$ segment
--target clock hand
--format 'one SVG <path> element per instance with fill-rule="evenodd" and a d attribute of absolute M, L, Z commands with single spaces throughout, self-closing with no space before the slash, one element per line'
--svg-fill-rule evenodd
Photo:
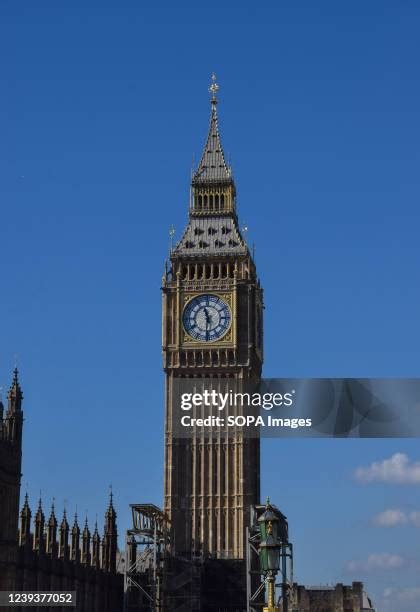
<path fill-rule="evenodd" d="M 211 318 L 208 312 L 208 309 L 206 308 L 204 308 L 204 311 L 206 319 L 206 329 L 207 331 L 208 327 L 211 323 Z"/>

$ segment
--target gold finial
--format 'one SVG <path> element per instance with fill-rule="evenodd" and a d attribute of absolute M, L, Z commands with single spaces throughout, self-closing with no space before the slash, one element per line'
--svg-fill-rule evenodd
<path fill-rule="evenodd" d="M 217 99 L 216 95 L 219 89 L 219 86 L 216 81 L 216 77 L 215 73 L 212 73 L 211 79 L 212 83 L 209 87 L 209 91 L 212 95 L 212 102 L 216 102 L 218 100 Z"/>

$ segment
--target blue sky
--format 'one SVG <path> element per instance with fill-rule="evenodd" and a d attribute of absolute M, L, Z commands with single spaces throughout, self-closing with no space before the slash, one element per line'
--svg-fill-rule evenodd
<path fill-rule="evenodd" d="M 256 245 L 256 260 L 265 291 L 265 377 L 312 376 L 419 376 L 419 223 L 419 6 L 416 2 L 224 3 L 216 0 L 210 4 L 114 2 L 55 3 L 0 2 L 1 97 L 0 182 L 0 347 L 0 382 L 7 388 L 17 353 L 25 397 L 24 481 L 33 503 L 41 490 L 47 504 L 54 495 L 58 506 L 66 505 L 101 521 L 112 481 L 122 534 L 129 522 L 128 503 L 140 501 L 162 502 L 163 378 L 161 367 L 161 279 L 171 223 L 179 235 L 186 221 L 191 163 L 199 157 L 207 131 L 209 110 L 207 86 L 213 70 L 221 86 L 219 112 L 223 143 L 235 171 L 240 219 L 249 226 L 248 240 Z M 263 440 L 262 493 L 271 497 L 288 516 L 295 549 L 296 578 L 310 584 L 362 578 L 384 610 L 418 610 L 419 529 L 409 517 L 420 508 L 419 481 L 397 483 L 389 474 L 378 482 L 358 482 L 354 470 L 403 452 L 414 463 L 420 459 L 416 440 Z M 389 509 L 399 509 L 405 518 L 392 527 L 374 526 L 373 517 Z"/>

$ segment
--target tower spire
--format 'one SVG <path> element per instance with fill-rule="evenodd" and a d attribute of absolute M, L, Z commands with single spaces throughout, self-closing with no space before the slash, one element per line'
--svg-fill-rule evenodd
<path fill-rule="evenodd" d="M 95 527 L 92 539 L 92 566 L 96 568 L 100 568 L 101 563 L 100 554 L 101 545 L 101 541 L 98 530 L 97 523 L 97 518 L 95 522 Z"/>
<path fill-rule="evenodd" d="M 55 555 L 57 551 L 57 527 L 58 523 L 55 514 L 55 502 L 53 498 L 50 516 L 48 521 L 46 533 L 47 538 L 46 539 L 46 549 L 49 554 Z"/>
<path fill-rule="evenodd" d="M 31 512 L 28 499 L 28 495 L 26 492 L 24 503 L 20 515 L 19 545 L 30 545 L 30 532 L 31 516 Z"/>
<path fill-rule="evenodd" d="M 113 505 L 113 498 L 112 487 L 111 489 L 108 509 L 105 514 L 105 521 L 103 543 L 103 550 L 102 567 L 107 571 L 115 573 L 116 569 L 117 538 L 116 512 Z"/>
<path fill-rule="evenodd" d="M 19 412 L 21 409 L 21 403 L 23 398 L 23 394 L 20 386 L 17 367 L 15 367 L 13 371 L 13 377 L 11 386 L 8 393 L 8 407 L 9 413 L 15 412 Z"/>
<path fill-rule="evenodd" d="M 86 515 L 84 528 L 82 535 L 82 563 L 86 565 L 90 565 L 91 559 L 90 547 L 91 537 L 90 531 L 88 525 L 88 520 Z"/>
<path fill-rule="evenodd" d="M 217 102 L 218 104 L 217 94 L 219 87 L 214 72 L 211 78 L 212 82 L 209 88 L 211 95 L 211 110 L 209 130 L 205 146 L 197 169 L 193 175 L 192 182 L 193 186 L 198 184 L 231 181 L 231 170 L 225 159 L 219 132 L 217 110 Z"/>
<path fill-rule="evenodd" d="M 217 110 L 219 86 L 213 73 L 209 87 L 211 108 L 209 129 L 205 145 L 197 168 L 193 173 L 191 181 L 189 216 L 189 223 L 182 236 L 175 248 L 171 250 L 170 257 L 171 261 L 176 257 L 181 255 L 190 256 L 237 254 L 248 256 L 248 248 L 239 228 L 236 206 L 236 189 L 230 166 L 227 162 L 224 154 L 219 131 Z"/>
<path fill-rule="evenodd" d="M 71 549 L 70 554 L 71 560 L 76 561 L 76 562 L 80 561 L 80 529 L 78 523 L 77 510 L 76 510 L 73 524 L 71 532 Z"/>
<path fill-rule="evenodd" d="M 34 533 L 33 546 L 34 550 L 44 551 L 44 531 L 45 517 L 42 508 L 42 500 L 40 495 L 37 511 L 35 517 L 35 526 Z"/>
<path fill-rule="evenodd" d="M 67 519 L 66 508 L 64 508 L 62 521 L 60 526 L 59 541 L 59 557 L 63 559 L 68 559 L 69 555 L 68 537 L 69 535 L 69 525 Z"/>

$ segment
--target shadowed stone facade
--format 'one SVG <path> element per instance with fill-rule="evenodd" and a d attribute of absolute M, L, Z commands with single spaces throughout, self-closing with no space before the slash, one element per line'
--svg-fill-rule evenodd
<path fill-rule="evenodd" d="M 6 590 L 14 587 L 17 562 L 17 542 L 22 454 L 22 436 L 23 420 L 22 403 L 23 395 L 19 384 L 17 368 L 15 369 L 12 383 L 8 395 L 8 404 L 6 413 L 0 400 L 0 590 Z"/>

